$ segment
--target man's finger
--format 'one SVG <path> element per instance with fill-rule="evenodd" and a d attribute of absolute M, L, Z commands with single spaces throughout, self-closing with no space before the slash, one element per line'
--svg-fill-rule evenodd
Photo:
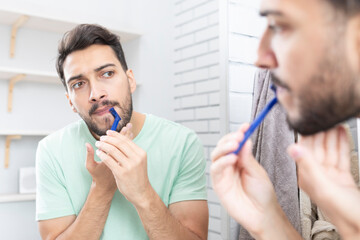
<path fill-rule="evenodd" d="M 325 160 L 324 165 L 328 167 L 333 167 L 337 165 L 338 157 L 339 146 L 338 145 L 338 131 L 337 127 L 326 132 L 326 150 L 327 154 Z"/>
<path fill-rule="evenodd" d="M 133 140 L 132 125 L 133 124 L 129 123 L 126 125 L 127 130 L 125 136 L 129 138 L 131 140 Z"/>
<path fill-rule="evenodd" d="M 132 125 L 131 123 L 127 123 L 126 126 L 125 126 L 121 129 L 120 134 L 126 137 L 131 140 L 133 139 L 132 137 L 132 133 L 131 128 L 132 130 Z"/>
<path fill-rule="evenodd" d="M 242 141 L 244 137 L 244 133 L 246 132 L 249 127 L 249 123 L 246 123 L 241 125 L 237 132 L 232 133 L 223 138 L 219 142 L 217 146 L 214 150 L 211 155 L 212 162 L 216 161 L 216 160 L 224 155 L 234 152 L 238 147 L 240 142 Z"/>
<path fill-rule="evenodd" d="M 239 153 L 238 165 L 239 169 L 243 169 L 251 176 L 258 176 L 260 173 L 261 175 L 265 173 L 265 171 L 258 162 L 257 162 L 252 153 L 252 143 L 249 139 Z"/>
<path fill-rule="evenodd" d="M 113 173 L 118 171 L 121 167 L 121 164 L 120 164 L 114 159 L 110 156 L 104 152 L 98 149 L 96 152 L 97 156 L 100 158 Z"/>
<path fill-rule="evenodd" d="M 321 178 L 323 169 L 321 169 L 320 164 L 319 162 L 315 161 L 313 161 L 313 156 L 310 155 L 308 150 L 305 147 L 298 144 L 292 144 L 288 149 L 288 153 L 295 161 L 297 165 L 298 174 L 299 178 L 299 185 L 305 192 L 309 194 L 309 189 L 313 186 L 309 186 L 309 182 L 316 182 Z"/>
<path fill-rule="evenodd" d="M 212 163 L 210 169 L 211 175 L 213 180 L 217 180 L 213 178 L 222 177 L 224 172 L 225 168 L 229 167 L 233 167 L 237 159 L 237 156 L 233 154 L 229 154 L 231 155 L 227 155 Z"/>
<path fill-rule="evenodd" d="M 241 125 L 237 131 L 237 132 L 241 132 L 244 133 L 249 129 L 250 125 L 249 123 L 245 123 Z"/>
<path fill-rule="evenodd" d="M 126 163 L 127 156 L 122 153 L 119 149 L 112 145 L 105 142 L 99 141 L 96 142 L 96 147 L 103 152 L 111 157 L 125 167 Z"/>
<path fill-rule="evenodd" d="M 314 161 L 319 161 L 317 162 L 321 163 L 325 160 L 326 154 L 326 134 L 325 132 L 321 132 L 312 137 L 314 138 L 314 146 L 312 149 L 314 153 Z"/>
<path fill-rule="evenodd" d="M 338 157 L 339 159 L 337 165 L 338 169 L 342 171 L 350 171 L 350 158 L 351 160 L 350 151 L 351 151 L 350 146 L 349 137 L 346 131 L 342 125 L 339 130 L 339 153 Z"/>
<path fill-rule="evenodd" d="M 304 158 L 305 152 L 305 147 L 302 146 L 298 144 L 291 144 L 293 145 L 289 146 L 287 150 L 289 155 L 293 158 L 295 162 L 299 165 L 303 164 L 305 168 L 309 167 L 310 168 L 312 167 L 308 165 L 308 160 L 307 162 L 305 156 Z"/>
<path fill-rule="evenodd" d="M 314 141 L 314 137 L 312 136 L 300 136 L 299 145 L 304 147 L 310 151 L 313 151 L 314 146 L 313 139 Z"/>
<path fill-rule="evenodd" d="M 237 149 L 238 147 L 238 142 L 234 140 L 231 141 L 223 143 L 225 144 L 219 145 L 215 148 L 211 154 L 211 158 L 212 162 L 216 161 L 217 160 L 221 157 L 227 154 L 231 153 Z"/>
<path fill-rule="evenodd" d="M 107 131 L 107 135 L 100 138 L 100 140 L 106 142 L 115 146 L 127 156 L 131 159 L 137 157 L 138 157 L 138 152 L 143 150 L 140 148 L 132 141 L 127 137 L 119 133 L 112 131 Z"/>
<path fill-rule="evenodd" d="M 221 145 L 227 142 L 232 141 L 239 141 L 237 140 L 239 137 L 237 132 L 233 132 L 231 133 L 230 133 L 222 137 L 217 143 L 217 145 Z"/>
<path fill-rule="evenodd" d="M 242 139 L 244 134 L 249 127 L 249 124 L 247 123 L 243 123 L 236 132 L 233 132 L 226 135 L 219 140 L 217 144 L 218 145 L 222 144 L 229 141 L 234 140 L 240 142 Z"/>
<path fill-rule="evenodd" d="M 85 164 L 87 169 L 88 169 L 89 172 L 92 172 L 95 168 L 97 166 L 97 162 L 94 159 L 94 151 L 92 147 L 89 143 L 87 143 L 85 144 L 86 148 L 86 160 Z"/>

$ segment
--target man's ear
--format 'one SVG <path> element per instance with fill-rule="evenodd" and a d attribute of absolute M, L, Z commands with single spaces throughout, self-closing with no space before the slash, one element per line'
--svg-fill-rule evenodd
<path fill-rule="evenodd" d="M 73 112 L 77 113 L 77 111 L 72 102 L 70 98 L 68 93 L 66 91 L 65 93 L 66 97 L 72 110 L 73 110 Z"/>
<path fill-rule="evenodd" d="M 129 68 L 126 72 L 126 76 L 127 75 L 130 87 L 131 93 L 135 93 L 134 92 L 136 89 L 136 81 L 134 77 L 133 71 L 130 69 Z"/>

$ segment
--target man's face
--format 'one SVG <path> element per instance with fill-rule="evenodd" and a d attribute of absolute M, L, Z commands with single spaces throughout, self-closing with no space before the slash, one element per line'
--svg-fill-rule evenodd
<path fill-rule="evenodd" d="M 122 119 L 118 126 L 118 131 L 130 121 L 132 113 L 132 102 L 131 93 L 136 89 L 136 85 L 131 69 L 125 73 L 113 50 L 108 45 L 92 45 L 84 50 L 76 51 L 68 55 L 64 63 L 64 74 L 68 92 L 67 95 L 72 109 L 79 114 L 81 118 L 85 121 L 90 130 L 96 137 L 105 135 L 107 130 L 111 128 L 114 118 L 108 110 L 113 106 Z"/>
<path fill-rule="evenodd" d="M 332 127 L 336 124 L 356 115 L 360 109 L 359 101 L 360 95 L 358 67 L 357 45 L 354 44 L 356 37 L 353 20 L 348 20 L 339 13 L 335 12 L 326 1 L 318 0 L 262 0 L 261 14 L 267 17 L 268 27 L 264 33 L 259 48 L 257 66 L 271 69 L 274 83 L 277 87 L 277 95 L 280 102 L 286 111 L 290 126 L 302 134 L 306 135 L 315 133 Z"/>

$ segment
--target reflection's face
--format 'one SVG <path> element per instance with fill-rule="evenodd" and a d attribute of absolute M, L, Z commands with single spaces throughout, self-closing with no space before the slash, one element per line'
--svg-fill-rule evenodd
<path fill-rule="evenodd" d="M 68 91 L 67 96 L 71 106 L 75 112 L 77 112 L 86 123 L 92 133 L 97 137 L 106 134 L 106 131 L 111 128 L 114 118 L 109 111 L 110 107 L 115 107 L 115 109 L 122 119 L 118 126 L 118 131 L 130 121 L 132 113 L 132 101 L 131 94 L 135 89 L 135 82 L 131 69 L 125 73 L 113 50 L 109 46 L 103 45 L 92 45 L 84 50 L 76 51 L 68 55 L 64 64 L 64 73 Z"/>
<path fill-rule="evenodd" d="M 262 0 L 261 13 L 267 17 L 268 27 L 264 33 L 259 48 L 257 66 L 272 69 L 274 83 L 277 87 L 278 99 L 287 112 L 289 124 L 296 130 L 302 134 L 306 135 L 330 128 L 336 124 L 356 115 L 360 109 L 359 99 L 360 92 L 357 69 L 357 54 L 355 42 L 355 32 L 351 22 L 340 16 L 335 16 L 335 12 L 325 1 L 315 0 Z"/>

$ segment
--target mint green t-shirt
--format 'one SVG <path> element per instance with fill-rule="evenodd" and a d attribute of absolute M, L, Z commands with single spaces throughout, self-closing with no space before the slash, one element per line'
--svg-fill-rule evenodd
<path fill-rule="evenodd" d="M 84 121 L 80 120 L 52 134 L 40 141 L 37 151 L 36 162 L 37 191 L 36 208 L 36 220 L 43 220 L 79 214 L 86 200 L 93 179 L 85 167 L 86 155 L 85 142 L 90 143 L 96 151 L 95 140 L 89 131 Z M 166 206 L 176 202 L 190 200 L 206 200 L 206 187 L 205 168 L 206 164 L 201 143 L 195 133 L 181 125 L 152 115 L 147 114 L 143 128 L 133 142 L 147 152 L 147 158 L 148 176 L 151 184 Z M 101 239 L 127 239 L 131 240 L 138 239 L 148 239 L 147 235 L 134 206 L 117 190 L 112 201 L 109 213 L 102 235 Z M 95 154 L 95 161 L 101 160 Z"/>

